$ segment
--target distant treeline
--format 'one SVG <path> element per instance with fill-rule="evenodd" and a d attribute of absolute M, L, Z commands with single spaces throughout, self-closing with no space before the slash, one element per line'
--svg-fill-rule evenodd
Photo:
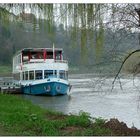
<path fill-rule="evenodd" d="M 95 40 L 94 36 L 89 38 L 90 39 L 86 45 L 85 52 L 84 56 L 86 56 L 86 63 L 82 63 L 81 47 L 80 48 L 81 44 L 80 38 L 76 37 L 75 39 L 70 33 L 72 28 L 66 31 L 64 28 L 63 24 L 57 25 L 51 28 L 54 31 L 50 31 L 50 30 L 47 25 L 47 21 L 42 20 L 37 23 L 32 24 L 34 23 L 27 22 L 16 22 L 10 21 L 7 25 L 3 24 L 0 20 L 0 65 L 8 65 L 12 63 L 12 58 L 15 53 L 19 50 L 23 48 L 35 48 L 39 47 L 43 48 L 48 47 L 52 47 L 53 42 L 57 48 L 63 48 L 64 50 L 64 56 L 69 62 L 70 66 L 75 67 L 83 67 L 90 69 L 94 66 L 102 65 L 103 66 L 107 65 L 112 67 L 115 61 L 118 64 L 117 62 L 122 58 L 123 54 L 127 53 L 139 47 L 138 40 L 138 34 L 136 33 L 132 33 L 123 29 L 124 30 L 113 31 L 110 29 L 104 29 L 104 37 L 103 46 L 99 47 L 95 44 Z M 95 31 L 98 32 L 97 28 Z M 40 24 L 39 26 L 38 28 L 38 24 Z"/>

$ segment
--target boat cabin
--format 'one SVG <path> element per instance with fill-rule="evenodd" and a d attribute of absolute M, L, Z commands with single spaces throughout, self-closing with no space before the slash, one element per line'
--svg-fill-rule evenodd
<path fill-rule="evenodd" d="M 45 79 L 51 76 L 55 76 L 60 78 L 63 79 L 68 79 L 68 74 L 67 61 L 65 60 L 63 60 L 62 49 L 56 48 L 55 49 L 51 48 L 36 48 L 30 49 L 32 48 L 27 48 L 22 50 L 15 55 L 13 59 L 13 69 L 14 79 L 18 80 L 22 79 L 23 80 L 34 80 Z M 58 67 L 61 67 L 61 70 L 58 71 Z M 53 68 L 52 65 L 51 65 L 53 62 Z M 33 67 L 35 68 L 32 68 Z"/>

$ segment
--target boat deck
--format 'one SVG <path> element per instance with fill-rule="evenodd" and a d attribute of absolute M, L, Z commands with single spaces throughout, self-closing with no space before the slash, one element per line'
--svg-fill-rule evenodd
<path fill-rule="evenodd" d="M 15 94 L 21 94 L 21 87 L 18 86 L 14 84 L 14 80 L 13 77 L 0 77 L 0 93 L 4 94 L 2 93 Z"/>

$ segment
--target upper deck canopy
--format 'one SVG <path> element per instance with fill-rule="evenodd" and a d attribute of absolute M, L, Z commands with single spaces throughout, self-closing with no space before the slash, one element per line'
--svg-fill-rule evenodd
<path fill-rule="evenodd" d="M 25 48 L 21 50 L 24 51 L 43 51 L 44 49 L 48 51 L 53 51 L 53 48 Z M 64 49 L 60 48 L 54 48 L 55 51 L 62 51 Z"/>
<path fill-rule="evenodd" d="M 43 52 L 45 50 L 48 52 L 53 52 L 53 48 L 25 48 L 21 50 L 16 53 L 17 54 L 21 53 L 22 52 Z M 64 50 L 61 48 L 54 48 L 54 51 L 61 52 Z"/>
<path fill-rule="evenodd" d="M 21 62 L 30 62 L 36 60 L 34 61 L 41 59 L 45 61 L 47 59 L 62 60 L 63 60 L 62 53 L 63 49 L 59 48 L 25 48 L 23 49 L 16 54 L 16 56 L 20 54 L 21 56 Z"/>

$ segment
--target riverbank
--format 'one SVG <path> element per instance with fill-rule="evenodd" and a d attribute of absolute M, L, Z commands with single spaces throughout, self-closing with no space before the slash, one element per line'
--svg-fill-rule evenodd
<path fill-rule="evenodd" d="M 12 76 L 12 66 L 10 65 L 1 65 L 0 63 L 0 77 L 7 76 Z"/>
<path fill-rule="evenodd" d="M 131 129 L 126 126 L 127 125 L 122 122 L 120 122 L 116 119 L 112 119 L 109 121 L 99 118 L 91 118 L 88 114 L 84 112 L 80 112 L 78 116 L 74 115 L 65 115 L 60 112 L 57 112 L 44 109 L 40 108 L 39 106 L 33 105 L 30 101 L 20 98 L 20 95 L 16 95 L 0 94 L 0 136 L 125 136 L 138 136 L 140 135 L 140 131 L 133 127 Z"/>

